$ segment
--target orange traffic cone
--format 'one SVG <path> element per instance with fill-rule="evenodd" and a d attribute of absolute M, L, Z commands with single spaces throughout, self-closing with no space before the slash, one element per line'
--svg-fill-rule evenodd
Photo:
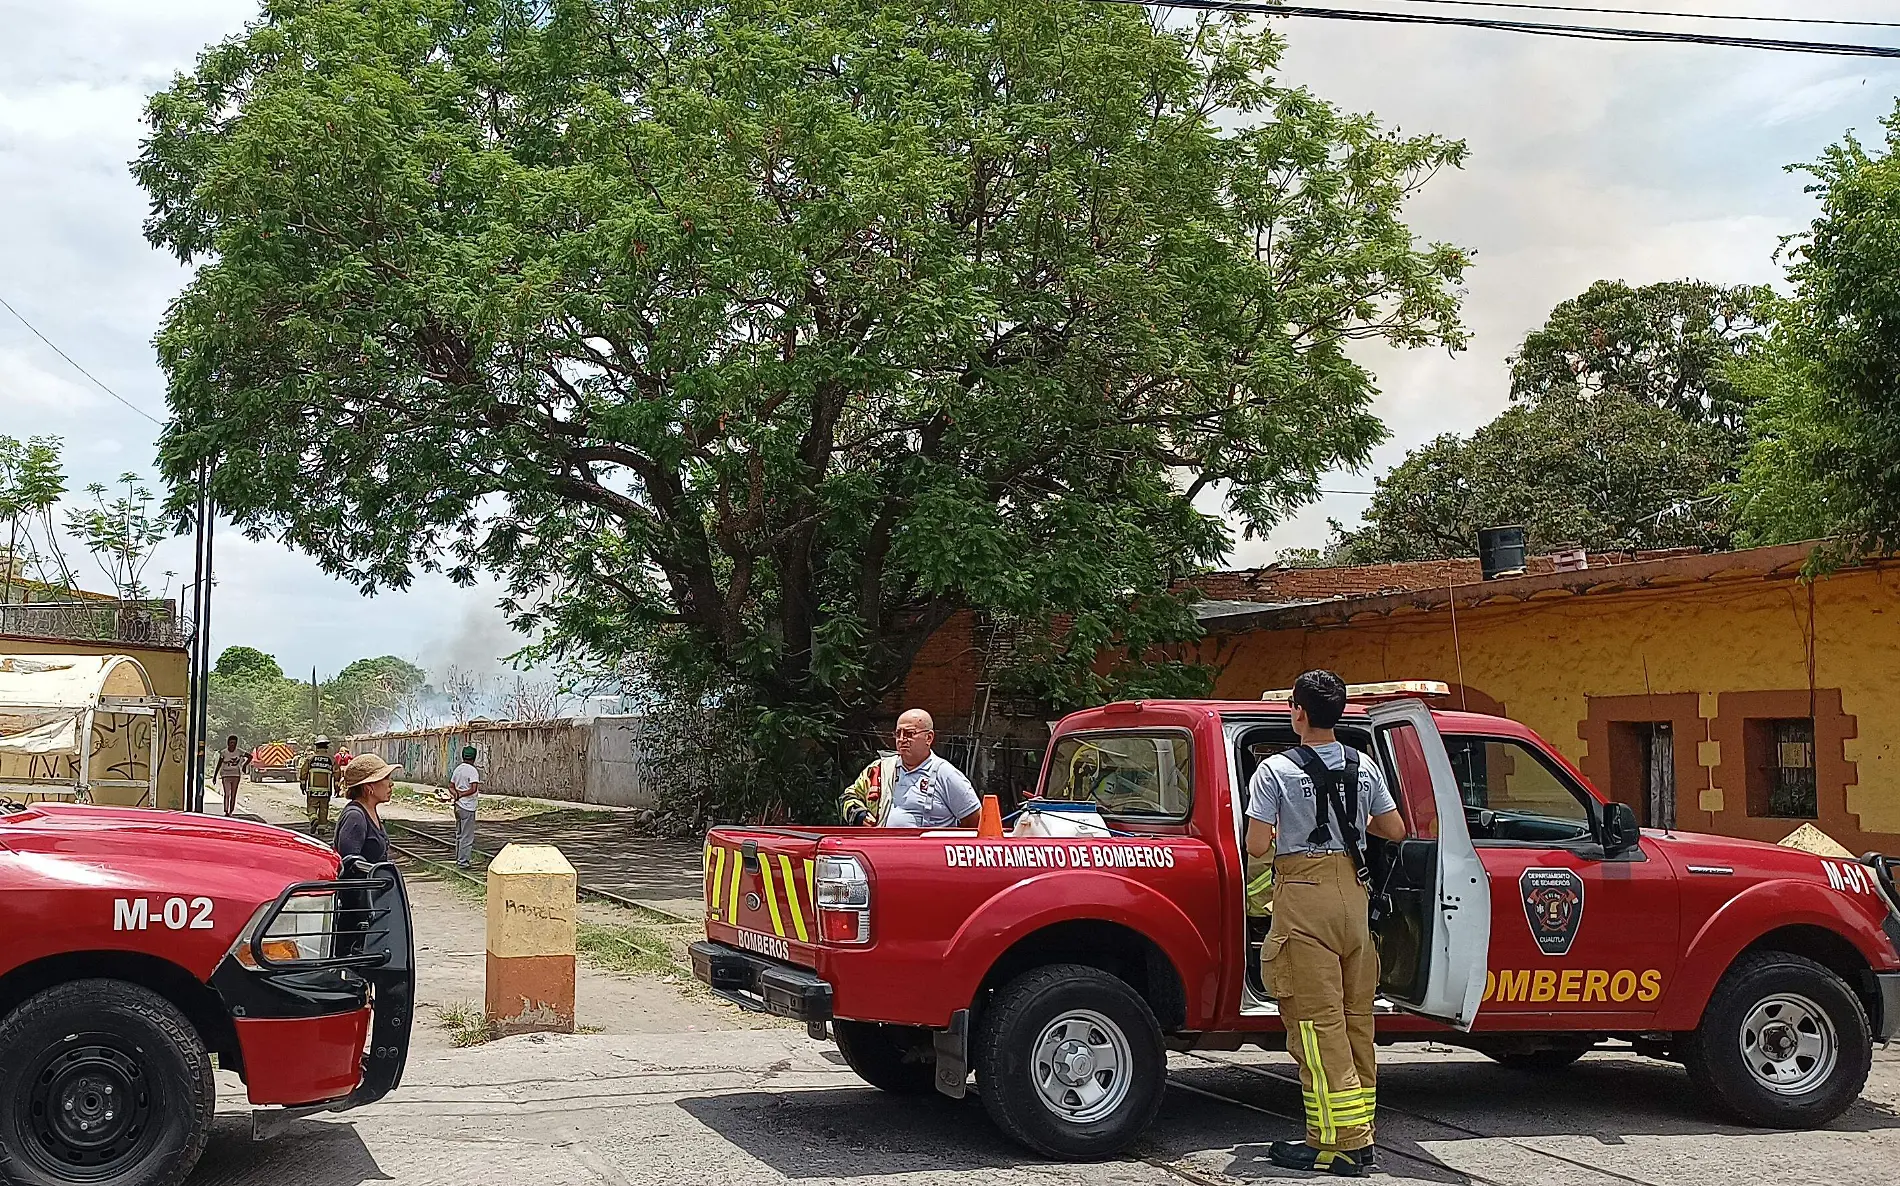
<path fill-rule="evenodd" d="M 1002 838 L 1003 832 L 999 801 L 995 795 L 985 795 L 982 800 L 977 830 L 979 838 Z"/>

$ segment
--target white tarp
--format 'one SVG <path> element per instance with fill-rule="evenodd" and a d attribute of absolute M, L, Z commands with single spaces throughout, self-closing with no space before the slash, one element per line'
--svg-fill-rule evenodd
<path fill-rule="evenodd" d="M 103 697 L 149 697 L 152 693 L 148 675 L 136 660 L 124 655 L 0 655 L 0 753 L 33 754 L 80 754 L 81 726 L 88 712 L 101 711 Z"/>
<path fill-rule="evenodd" d="M 78 718 L 54 720 L 21 731 L 5 731 L 4 718 L 0 718 L 0 752 L 27 754 L 60 754 L 75 755 L 79 752 L 77 743 L 80 724 Z"/>

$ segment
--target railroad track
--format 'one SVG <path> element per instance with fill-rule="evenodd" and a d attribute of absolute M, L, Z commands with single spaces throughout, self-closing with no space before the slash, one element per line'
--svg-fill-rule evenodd
<path fill-rule="evenodd" d="M 1658 1186 L 1648 1180 L 1624 1174 L 1543 1149 L 1508 1136 L 1484 1131 L 1380 1100 L 1379 1113 L 1405 1116 L 1472 1139 L 1502 1140 L 1520 1151 L 1631 1186 Z M 1374 1142 L 1390 1172 L 1405 1172 L 1390 1162 L 1395 1161 L 1427 1168 L 1427 1177 L 1439 1178 L 1448 1172 L 1483 1186 L 1518 1186 L 1477 1172 L 1448 1166 L 1437 1159 L 1380 1142 Z M 1291 1111 L 1282 1111 L 1185 1083 L 1170 1075 L 1169 1086 L 1203 1098 L 1287 1122 L 1295 1132 L 1304 1132 L 1305 1118 Z M 1200 1169 L 1158 1157 L 1146 1156 L 1137 1159 L 1195 1186 L 1223 1186 L 1224 1175 L 1211 1175 Z M 1299 1087 L 1298 1076 L 1189 1051 L 1187 1057 L 1220 1068 Z"/>
<path fill-rule="evenodd" d="M 630 909 L 667 924 L 695 924 L 701 920 L 686 917 L 619 894 L 577 882 L 578 895 Z M 485 885 L 485 879 L 434 857 L 397 843 L 392 838 L 389 848 L 409 857 L 452 872 L 476 884 Z M 386 830 L 430 843 L 453 852 L 454 842 L 401 821 L 384 820 Z M 477 851 L 486 860 L 493 854 Z"/>

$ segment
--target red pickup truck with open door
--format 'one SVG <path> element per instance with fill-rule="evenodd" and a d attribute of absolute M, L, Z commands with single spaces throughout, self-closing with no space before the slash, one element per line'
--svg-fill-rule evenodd
<path fill-rule="evenodd" d="M 1114 832 L 1109 837 L 984 839 L 964 830 L 716 827 L 706 838 L 706 939 L 691 948 L 698 978 L 736 1003 L 804 1021 L 815 1038 L 832 1037 L 858 1074 L 887 1091 L 963 1094 L 974 1070 L 988 1114 L 1012 1137 L 1050 1157 L 1103 1157 L 1126 1147 L 1150 1121 L 1162 1097 L 1166 1049 L 1284 1046 L 1284 1027 L 1257 974 L 1262 921 L 1248 918 L 1243 834 L 1247 780 L 1266 754 L 1297 744 L 1283 703 L 1148 700 L 1073 713 L 1056 727 L 1042 773 L 1043 798 L 1094 801 Z M 1376 932 L 1382 966 L 1379 1040 L 1454 1042 L 1530 1070 L 1558 1067 L 1612 1042 L 1685 1065 L 1705 1099 L 1754 1124 L 1812 1127 L 1834 1118 L 1860 1093 L 1873 1045 L 1900 1030 L 1900 917 L 1889 859 L 1830 860 L 1790 848 L 1678 831 L 1640 830 L 1629 807 L 1610 802 L 1528 728 L 1503 718 L 1433 710 L 1414 697 L 1352 704 L 1338 734 L 1381 765 L 1409 826 L 1406 840 L 1370 845 L 1375 886 L 1391 903 Z"/>

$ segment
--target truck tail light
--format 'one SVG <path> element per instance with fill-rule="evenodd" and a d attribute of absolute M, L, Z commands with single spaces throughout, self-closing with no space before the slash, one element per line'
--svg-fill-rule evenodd
<path fill-rule="evenodd" d="M 814 900 L 819 920 L 819 935 L 825 943 L 837 945 L 856 945 L 869 943 L 871 903 L 870 886 L 865 868 L 856 856 L 819 856 L 815 861 Z"/>

